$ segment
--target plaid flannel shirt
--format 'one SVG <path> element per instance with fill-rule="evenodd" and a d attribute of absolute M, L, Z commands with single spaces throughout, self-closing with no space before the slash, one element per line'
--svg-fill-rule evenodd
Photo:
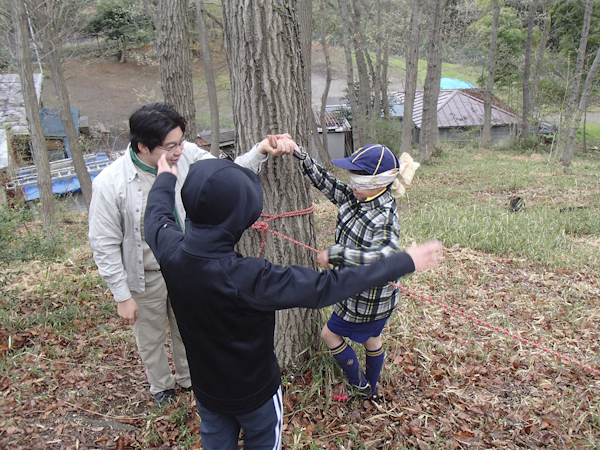
<path fill-rule="evenodd" d="M 335 244 L 329 248 L 329 263 L 336 268 L 369 264 L 381 258 L 396 253 L 399 247 L 399 219 L 396 202 L 389 189 L 373 200 L 366 202 L 360 202 L 355 198 L 349 185 L 337 179 L 308 156 L 301 164 L 305 177 L 330 200 L 339 207 L 336 228 Z M 371 322 L 389 317 L 396 306 L 399 295 L 397 289 L 388 284 L 361 293 L 335 305 L 335 313 L 345 321 L 353 323 Z"/>

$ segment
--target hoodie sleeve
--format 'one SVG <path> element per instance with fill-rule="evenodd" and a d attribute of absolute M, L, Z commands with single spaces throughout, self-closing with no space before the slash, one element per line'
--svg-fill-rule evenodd
<path fill-rule="evenodd" d="M 153 186 L 150 191 L 148 197 L 144 220 L 144 234 L 146 240 L 160 265 L 163 256 L 171 249 L 176 248 L 183 239 L 184 235 L 182 231 L 176 223 L 174 212 L 175 204 L 175 186 L 177 179 L 173 174 L 167 173 L 163 173 L 158 175 Z"/>
<path fill-rule="evenodd" d="M 327 270 L 320 272 L 301 266 L 281 266 L 272 264 L 261 258 L 246 258 L 229 273 L 238 287 L 240 298 L 255 310 L 270 311 L 296 307 L 319 308 L 331 305 L 376 286 L 380 286 L 391 281 L 395 281 L 402 276 L 414 272 L 415 268 L 412 258 L 407 253 L 397 253 L 391 256 L 381 259 L 368 266 L 351 267 L 340 270 Z"/>

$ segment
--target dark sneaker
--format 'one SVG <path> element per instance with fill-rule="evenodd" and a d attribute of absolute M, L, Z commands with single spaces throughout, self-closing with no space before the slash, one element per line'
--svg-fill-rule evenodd
<path fill-rule="evenodd" d="M 368 399 L 373 397 L 372 389 L 370 384 L 368 383 L 364 386 L 352 386 L 352 390 L 354 394 L 354 396 L 358 399 Z"/>
<path fill-rule="evenodd" d="M 166 406 L 171 402 L 175 402 L 176 399 L 175 394 L 173 389 L 169 389 L 158 393 L 154 395 L 155 404 L 157 408 L 162 408 Z"/>
<path fill-rule="evenodd" d="M 181 390 L 184 392 L 190 392 L 192 391 L 192 387 L 191 385 L 188 387 L 184 387 L 180 386 Z"/>

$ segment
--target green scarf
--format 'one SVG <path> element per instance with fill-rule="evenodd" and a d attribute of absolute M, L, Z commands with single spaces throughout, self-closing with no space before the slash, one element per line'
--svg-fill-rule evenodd
<path fill-rule="evenodd" d="M 133 162 L 136 166 L 140 168 L 144 171 L 148 172 L 154 175 L 157 175 L 157 169 L 147 165 L 139 159 L 131 147 L 130 148 L 130 155 Z M 180 229 L 184 230 L 183 229 L 177 210 L 176 205 L 174 209 L 175 220 Z"/>

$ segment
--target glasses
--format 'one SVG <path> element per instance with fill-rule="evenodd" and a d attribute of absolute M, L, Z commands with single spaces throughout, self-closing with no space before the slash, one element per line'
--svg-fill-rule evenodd
<path fill-rule="evenodd" d="M 183 146 L 186 142 L 186 140 L 184 138 L 180 143 L 171 145 L 167 147 L 160 146 L 156 146 L 156 148 L 163 150 L 170 153 L 174 151 Z"/>

